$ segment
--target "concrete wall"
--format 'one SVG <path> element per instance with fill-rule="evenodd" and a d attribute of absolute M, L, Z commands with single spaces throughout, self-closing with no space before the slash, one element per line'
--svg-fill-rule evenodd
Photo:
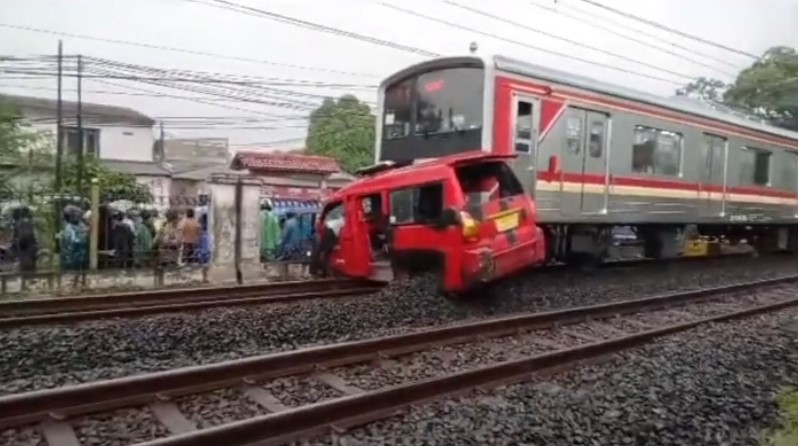
<path fill-rule="evenodd" d="M 171 195 L 172 179 L 168 177 L 162 176 L 136 175 L 136 182 L 146 186 L 150 189 L 154 199 L 154 204 L 160 206 L 169 206 L 169 199 Z"/>

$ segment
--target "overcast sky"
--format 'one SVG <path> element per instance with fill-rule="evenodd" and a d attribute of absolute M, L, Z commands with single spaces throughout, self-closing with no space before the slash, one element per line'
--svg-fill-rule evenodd
<path fill-rule="evenodd" d="M 467 54 L 469 43 L 476 40 L 482 54 L 496 53 L 668 96 L 689 77 L 704 76 L 726 79 L 752 62 L 751 58 L 664 32 L 577 0 L 380 0 L 229 0 L 244 5 L 444 55 Z M 317 95 L 354 93 L 364 100 L 375 101 L 375 86 L 381 78 L 405 66 L 424 60 L 424 56 L 210 6 L 203 0 L 0 0 L 0 23 L 217 54 L 260 61 L 247 62 L 152 49 L 0 27 L 0 56 L 23 56 L 55 53 L 59 37 L 64 40 L 64 52 L 154 67 L 357 86 L 353 87 L 276 87 L 307 93 L 300 100 L 314 102 Z M 798 0 L 597 0 L 604 4 L 755 55 L 774 45 L 798 46 Z M 229 137 L 232 143 L 275 142 L 274 148 L 300 147 L 305 132 L 301 121 L 268 121 L 267 114 L 282 116 L 303 112 L 265 105 L 240 102 L 215 102 L 248 110 L 234 110 L 173 98 L 96 93 L 86 93 L 84 101 L 128 106 L 156 118 L 228 116 L 236 126 L 261 125 L 272 129 L 254 131 L 217 126 L 205 132 L 166 124 L 168 135 Z M 13 75 L 0 73 L 0 92 L 54 97 L 55 79 L 12 79 Z M 87 79 L 83 88 L 88 91 L 112 91 L 142 94 L 142 89 L 198 99 L 209 98 L 194 92 L 165 89 L 137 82 L 114 80 L 121 88 Z M 385 6 L 383 2 L 495 36 L 491 37 L 420 18 Z M 518 22 L 526 29 L 456 7 L 452 2 Z M 572 59 L 568 55 L 666 80 L 627 73 Z M 649 43 L 645 44 L 624 38 L 597 26 Z M 585 44 L 631 59 L 627 60 L 589 48 Z M 248 116 L 267 121 L 245 124 L 242 119 Z M 63 88 L 74 89 L 74 79 L 67 79 Z M 681 54 L 677 56 L 655 49 L 652 45 Z M 64 98 L 74 99 L 75 93 L 69 90 Z M 556 36 L 571 39 L 573 43 L 558 40 Z M 545 52 L 530 46 L 547 49 L 560 55 Z"/>

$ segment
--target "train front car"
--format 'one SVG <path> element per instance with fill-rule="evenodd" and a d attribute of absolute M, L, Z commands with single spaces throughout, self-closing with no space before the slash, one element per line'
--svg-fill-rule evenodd
<path fill-rule="evenodd" d="M 408 161 L 438 157 L 472 151 L 489 151 L 491 147 L 486 142 L 490 132 L 490 124 L 487 117 L 491 115 L 493 104 L 489 90 L 492 83 L 486 81 L 485 61 L 475 57 L 453 57 L 437 59 L 412 66 L 389 77 L 380 84 L 376 130 L 375 162 L 390 161 Z"/>

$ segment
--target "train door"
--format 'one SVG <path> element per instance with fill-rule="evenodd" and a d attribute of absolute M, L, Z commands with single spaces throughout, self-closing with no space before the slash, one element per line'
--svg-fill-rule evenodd
<path fill-rule="evenodd" d="M 568 108 L 566 120 L 566 138 L 564 162 L 564 169 L 568 172 L 578 173 L 579 177 L 576 187 L 569 187 L 564 190 L 571 198 L 567 201 L 568 205 L 564 212 L 575 214 L 602 214 L 606 212 L 608 204 L 609 188 L 609 132 L 610 122 L 609 115 L 601 112 L 575 108 Z"/>
<path fill-rule="evenodd" d="M 728 147 L 728 142 L 726 138 L 714 135 L 704 134 L 703 148 L 704 160 L 704 167 L 701 182 L 701 186 L 704 216 L 714 218 L 722 217 L 725 213 L 727 179 Z"/>
<path fill-rule="evenodd" d="M 514 97 L 514 118 L 513 137 L 514 149 L 518 156 L 514 162 L 514 171 L 525 191 L 534 196 L 535 188 L 537 181 L 537 152 L 538 130 L 540 119 L 540 104 L 538 99 L 526 96 L 517 96 Z"/>

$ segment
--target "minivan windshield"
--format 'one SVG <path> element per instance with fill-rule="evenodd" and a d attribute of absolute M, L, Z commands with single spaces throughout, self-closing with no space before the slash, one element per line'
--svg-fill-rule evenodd
<path fill-rule="evenodd" d="M 491 201 L 523 194 L 523 189 L 520 183 L 508 165 L 501 161 L 493 161 L 466 165 L 456 169 L 456 174 L 468 206 L 480 205 Z"/>

